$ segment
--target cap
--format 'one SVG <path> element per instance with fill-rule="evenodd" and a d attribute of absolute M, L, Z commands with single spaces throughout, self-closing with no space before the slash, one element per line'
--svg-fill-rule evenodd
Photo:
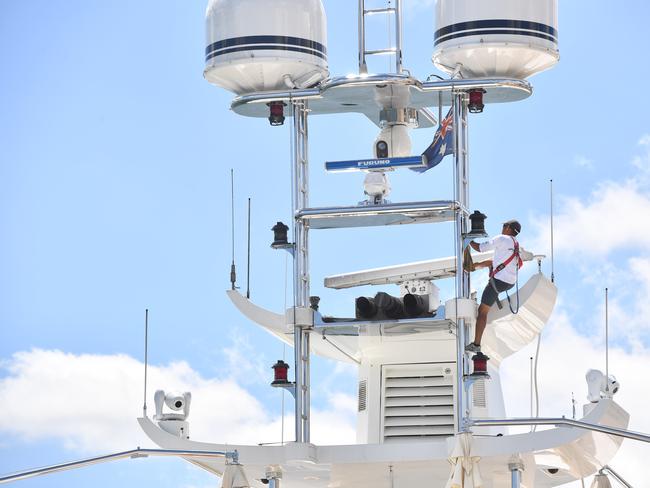
<path fill-rule="evenodd" d="M 506 221 L 502 224 L 508 226 L 515 231 L 516 235 L 520 233 L 521 231 L 521 224 L 516 220 L 513 219 L 511 220 Z"/>

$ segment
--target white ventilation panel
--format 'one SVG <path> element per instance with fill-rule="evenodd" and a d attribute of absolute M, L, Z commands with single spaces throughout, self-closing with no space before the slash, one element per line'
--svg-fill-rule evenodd
<path fill-rule="evenodd" d="M 424 440 L 428 438 L 454 435 L 454 393 L 453 364 L 432 364 L 400 365 L 383 365 L 382 370 L 382 434 L 383 442 L 417 440 Z"/>
<path fill-rule="evenodd" d="M 363 380 L 359 382 L 358 391 L 358 412 L 365 411 L 367 406 L 367 380 Z"/>
<path fill-rule="evenodd" d="M 483 408 L 487 407 L 486 391 L 486 387 L 485 378 L 481 378 L 476 380 L 472 387 L 473 389 L 472 393 L 473 401 L 473 406 Z"/>

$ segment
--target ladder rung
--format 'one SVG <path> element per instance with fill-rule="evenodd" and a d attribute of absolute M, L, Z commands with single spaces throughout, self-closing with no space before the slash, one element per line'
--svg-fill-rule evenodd
<path fill-rule="evenodd" d="M 384 8 L 372 9 L 364 10 L 364 15 L 371 15 L 380 14 L 391 13 L 395 13 L 395 8 L 391 7 L 387 7 L 389 8 Z"/>
<path fill-rule="evenodd" d="M 376 55 L 395 54 L 396 52 L 396 48 L 386 48 L 388 49 L 384 49 L 365 51 L 364 54 L 367 55 Z"/>

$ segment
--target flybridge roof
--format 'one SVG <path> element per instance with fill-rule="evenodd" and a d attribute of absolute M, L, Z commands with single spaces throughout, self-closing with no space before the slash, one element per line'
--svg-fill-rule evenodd
<path fill-rule="evenodd" d="M 382 74 L 378 75 L 354 75 L 331 78 L 312 88 L 269 92 L 260 92 L 239 96 L 232 101 L 231 108 L 237 114 L 252 117 L 268 118 L 269 112 L 268 103 L 277 101 L 288 103 L 299 100 L 308 100 L 310 114 L 361 113 L 367 116 L 372 122 L 381 127 L 380 111 L 389 107 L 408 107 L 416 109 L 418 114 L 418 127 L 423 128 L 433 127 L 436 122 L 435 116 L 429 111 L 428 107 L 451 106 L 454 91 L 480 89 L 484 90 L 483 100 L 485 104 L 513 102 L 528 98 L 532 93 L 532 87 L 527 81 L 507 78 L 461 79 L 434 81 L 421 81 L 407 75 L 397 74 Z"/>

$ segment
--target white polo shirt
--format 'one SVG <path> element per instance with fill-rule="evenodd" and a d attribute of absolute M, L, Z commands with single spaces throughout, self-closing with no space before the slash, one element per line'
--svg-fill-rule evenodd
<path fill-rule="evenodd" d="M 513 237 L 505 235 L 499 235 L 486 242 L 479 244 L 479 248 L 481 252 L 494 250 L 493 265 L 493 269 L 506 261 L 513 253 L 515 240 Z M 494 278 L 507 283 L 512 284 L 516 283 L 518 267 L 518 261 L 515 257 L 505 268 L 495 274 Z"/>

